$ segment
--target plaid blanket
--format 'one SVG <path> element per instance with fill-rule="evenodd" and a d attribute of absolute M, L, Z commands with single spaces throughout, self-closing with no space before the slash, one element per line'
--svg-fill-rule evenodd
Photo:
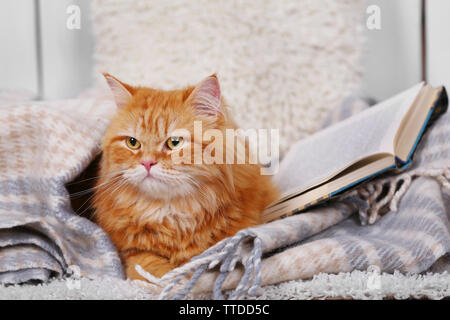
<path fill-rule="evenodd" d="M 46 281 L 51 278 L 70 275 L 90 277 L 110 276 L 124 277 L 119 257 L 110 239 L 102 229 L 87 219 L 74 214 L 65 184 L 75 178 L 89 163 L 98 149 L 98 144 L 108 124 L 108 119 L 105 115 L 112 114 L 115 107 L 111 102 L 93 100 L 72 100 L 56 102 L 32 102 L 9 104 L 4 103 L 0 107 L 0 283 L 7 284 L 41 281 Z"/>
<path fill-rule="evenodd" d="M 414 165 L 402 175 L 383 176 L 342 197 L 303 213 L 257 227 L 243 230 L 232 237 L 225 239 L 185 264 L 158 279 L 136 266 L 160 293 L 160 298 L 181 298 L 190 292 L 212 291 L 215 298 L 224 298 L 224 290 L 228 290 L 227 299 L 259 294 L 260 286 L 295 279 L 307 279 L 321 272 L 336 273 L 354 270 L 394 271 L 419 273 L 427 270 L 450 250 L 449 215 L 450 114 L 442 116 L 426 134 L 416 153 Z M 99 143 L 115 106 L 104 100 L 84 99 L 59 102 L 22 103 L 0 107 L 0 283 L 17 283 L 76 275 L 92 278 L 106 276 L 123 278 L 123 272 L 118 255 L 108 237 L 98 226 L 73 212 L 65 185 L 83 171 L 99 151 Z M 367 107 L 364 103 L 350 99 L 327 120 L 328 125 Z M 440 259 L 440 266 L 432 270 L 445 270 L 447 260 Z"/>

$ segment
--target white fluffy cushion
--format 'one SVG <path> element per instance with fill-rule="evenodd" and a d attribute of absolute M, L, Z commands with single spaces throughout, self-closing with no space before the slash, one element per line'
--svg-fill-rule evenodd
<path fill-rule="evenodd" d="M 173 89 L 196 83 L 212 73 L 218 73 L 223 95 L 233 110 L 234 118 L 242 128 L 276 128 L 280 130 L 281 152 L 284 153 L 292 142 L 314 132 L 327 112 L 341 101 L 344 96 L 358 88 L 360 80 L 360 56 L 362 45 L 361 19 L 364 13 L 362 0 L 268 0 L 264 1 L 154 0 L 95 0 L 94 5 L 94 19 L 96 34 L 96 72 L 109 72 L 125 82 L 163 89 Z"/>

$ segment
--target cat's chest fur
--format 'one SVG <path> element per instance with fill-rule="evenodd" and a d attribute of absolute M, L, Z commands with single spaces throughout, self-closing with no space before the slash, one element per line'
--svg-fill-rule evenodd
<path fill-rule="evenodd" d="M 141 199 L 126 211 L 123 211 L 123 216 L 117 215 L 116 220 L 124 219 L 121 230 L 116 230 L 115 235 L 121 239 L 120 241 L 115 241 L 121 244 L 118 250 L 122 251 L 132 249 L 153 251 L 163 256 L 170 257 L 173 262 L 178 262 L 183 261 L 188 258 L 188 253 L 196 252 L 200 252 L 205 249 L 224 235 L 216 214 L 205 212 L 204 208 L 192 198 L 186 198 L 181 201 L 164 202 Z"/>
<path fill-rule="evenodd" d="M 135 203 L 132 208 L 132 211 L 130 215 L 131 223 L 147 229 L 153 229 L 155 237 L 162 230 L 161 226 L 171 229 L 171 232 L 175 234 L 182 233 L 186 235 L 195 232 L 205 214 L 205 209 L 201 203 L 197 202 L 195 198 L 189 197 L 174 199 L 167 201 L 149 199 L 145 197 L 140 197 Z"/>
<path fill-rule="evenodd" d="M 163 203 L 147 201 L 145 201 L 139 206 L 135 207 L 135 216 L 139 224 L 155 224 L 160 225 L 164 223 L 169 224 L 173 227 L 180 229 L 180 231 L 193 231 L 195 228 L 195 220 L 192 215 L 193 214 L 192 207 L 194 207 L 196 211 L 200 211 L 202 207 L 193 205 L 188 207 L 179 205 L 179 204 L 171 202 Z"/>

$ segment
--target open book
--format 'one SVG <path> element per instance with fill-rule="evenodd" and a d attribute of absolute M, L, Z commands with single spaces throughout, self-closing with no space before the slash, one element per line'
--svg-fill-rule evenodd
<path fill-rule="evenodd" d="M 448 101 L 445 87 L 433 88 L 423 82 L 407 90 L 354 116 L 325 129 L 293 145 L 281 163 L 279 171 L 274 177 L 275 182 L 279 185 L 283 193 L 280 199 L 268 207 L 263 214 L 263 221 L 267 222 L 281 217 L 295 213 L 337 195 L 366 180 L 391 169 L 402 170 L 410 165 L 414 151 L 427 126 L 438 116 L 446 111 Z"/>

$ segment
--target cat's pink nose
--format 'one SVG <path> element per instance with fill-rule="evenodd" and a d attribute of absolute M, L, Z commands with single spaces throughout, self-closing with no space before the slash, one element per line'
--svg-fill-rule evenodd
<path fill-rule="evenodd" d="M 156 162 L 152 160 L 142 160 L 141 163 L 146 169 L 149 173 L 151 168 L 151 167 L 156 164 Z"/>

